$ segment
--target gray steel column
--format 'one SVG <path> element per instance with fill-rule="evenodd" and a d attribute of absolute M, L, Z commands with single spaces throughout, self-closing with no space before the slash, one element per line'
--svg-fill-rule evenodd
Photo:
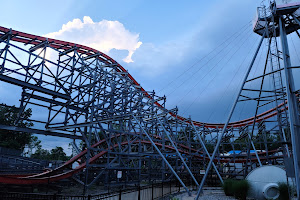
<path fill-rule="evenodd" d="M 88 138 L 88 143 L 90 144 L 87 144 L 86 169 L 85 177 L 84 188 L 84 195 L 85 195 L 87 191 L 89 186 L 88 182 L 89 174 L 89 168 L 90 162 L 89 164 L 91 157 L 90 158 L 91 150 L 91 136 L 93 133 L 92 131 L 93 127 L 93 123 L 92 123 L 94 118 L 95 118 L 94 114 L 95 108 L 95 99 L 94 101 L 95 96 L 95 92 L 96 86 L 95 84 L 97 75 L 96 72 L 90 74 L 93 76 L 93 83 L 91 84 L 94 84 L 92 90 L 92 100 L 91 113 L 89 118 L 90 122 Z"/>
<path fill-rule="evenodd" d="M 295 89 L 293 76 L 292 71 L 290 68 L 291 66 L 287 39 L 285 27 L 285 24 L 282 17 L 280 17 L 279 20 L 280 33 L 282 49 L 285 76 L 286 90 L 288 105 L 289 120 L 291 136 L 293 155 L 295 175 L 296 187 L 297 194 L 298 200 L 300 197 L 300 176 L 299 172 L 300 144 L 300 134 L 299 111 L 298 104 L 295 93 L 294 94 Z"/>
<path fill-rule="evenodd" d="M 158 148 L 149 135 L 145 130 L 141 124 L 138 120 L 134 115 L 132 115 L 136 122 L 137 122 L 141 129 L 145 134 L 150 141 L 153 146 L 162 158 L 164 161 L 168 166 L 172 172 L 181 184 L 185 189 L 188 193 L 190 197 L 191 196 L 191 192 L 189 190 L 186 186 L 181 179 L 174 170 L 170 164 L 166 159 L 159 149 Z"/>
<path fill-rule="evenodd" d="M 183 158 L 177 148 L 170 136 L 168 131 L 166 130 L 161 121 L 158 117 L 156 113 L 155 114 L 155 115 L 157 119 L 161 125 L 161 126 L 166 134 L 168 138 L 175 150 L 181 160 L 188 171 L 192 178 L 196 184 L 198 187 L 199 185 L 199 184 L 190 170 Z"/>
<path fill-rule="evenodd" d="M 237 96 L 231 109 L 230 113 L 226 122 L 224 126 L 221 134 L 218 139 L 218 141 L 215 148 L 210 161 L 207 167 L 206 172 L 200 184 L 200 186 L 198 190 L 197 195 L 195 199 L 198 200 L 201 193 L 206 179 L 213 162 L 213 158 L 214 159 L 219 147 L 222 140 L 222 138 L 225 132 L 230 121 L 234 111 L 239 98 L 243 88 L 245 84 L 249 74 L 256 59 L 257 55 L 259 51 L 263 41 L 266 34 L 266 32 L 264 32 L 264 34 L 262 36 L 258 46 L 251 62 L 249 66 L 245 76 L 243 80 L 243 82 L 240 88 Z"/>

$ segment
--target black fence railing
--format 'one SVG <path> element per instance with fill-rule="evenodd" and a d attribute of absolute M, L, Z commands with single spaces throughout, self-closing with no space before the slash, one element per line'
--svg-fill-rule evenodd
<path fill-rule="evenodd" d="M 183 189 L 177 182 L 160 182 L 162 183 L 157 183 L 149 185 L 137 187 L 130 189 L 121 190 L 108 193 L 104 193 L 95 195 L 81 196 L 72 196 L 56 194 L 50 194 L 52 195 L 47 194 L 27 193 L 6 193 L 0 192 L 0 199 L 7 200 L 32 200 L 30 199 L 39 200 L 109 200 L 121 200 L 125 199 L 138 200 L 155 200 L 172 195 L 173 194 L 184 191 L 184 187 Z M 196 189 L 191 186 L 190 189 Z"/>

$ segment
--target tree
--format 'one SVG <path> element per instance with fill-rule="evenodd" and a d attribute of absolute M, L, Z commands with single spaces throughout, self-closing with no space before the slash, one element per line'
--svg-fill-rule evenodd
<path fill-rule="evenodd" d="M 39 159 L 44 160 L 51 160 L 51 155 L 49 151 L 41 148 L 42 147 L 38 147 L 38 148 L 35 152 L 35 153 L 31 155 L 31 158 Z"/>
<path fill-rule="evenodd" d="M 55 146 L 57 147 L 51 150 L 51 159 L 54 160 L 67 160 L 68 158 L 62 147 Z"/>
<path fill-rule="evenodd" d="M 31 136 L 31 138 L 29 144 L 26 144 L 25 148 L 23 152 L 23 156 L 31 156 L 34 149 L 35 150 L 41 149 L 42 145 L 41 146 L 41 141 L 39 140 L 37 136 Z"/>
<path fill-rule="evenodd" d="M 50 150 L 42 149 L 40 145 L 37 150 L 36 150 L 34 154 L 32 154 L 31 158 L 39 159 L 44 160 L 60 160 L 65 161 L 70 159 L 71 157 L 72 156 L 67 156 L 62 147 L 60 147 L 56 146 L 55 148 Z"/>
<path fill-rule="evenodd" d="M 37 139 L 39 138 L 35 136 L 31 136 L 30 143 L 29 142 L 29 147 L 33 149 L 38 149 L 42 147 L 41 142 L 41 141 Z"/>
<path fill-rule="evenodd" d="M 18 116 L 19 114 L 19 108 L 18 108 L 14 106 L 0 105 L 0 124 L 4 125 L 21 127 L 23 128 L 27 128 L 33 126 L 33 123 L 28 120 L 31 116 L 32 115 L 32 111 L 30 108 L 25 110 L 20 114 L 22 115 Z M 0 130 L 0 146 L 8 148 L 20 150 L 24 150 L 25 145 L 30 143 L 32 137 L 32 133 L 16 132 L 14 131 Z M 16 124 L 17 119 L 21 118 L 19 119 L 22 119 L 17 122 Z"/>

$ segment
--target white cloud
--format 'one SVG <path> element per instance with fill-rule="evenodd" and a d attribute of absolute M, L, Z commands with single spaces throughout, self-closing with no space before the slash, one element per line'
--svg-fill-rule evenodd
<path fill-rule="evenodd" d="M 153 77 L 166 73 L 167 71 L 176 66 L 183 61 L 189 48 L 189 44 L 183 44 L 183 42 L 178 41 L 174 42 L 167 42 L 162 44 L 144 43 L 142 47 L 137 50 L 133 57 L 136 62 L 127 67 L 139 71 L 139 74 L 142 74 L 146 76 Z"/>
<path fill-rule="evenodd" d="M 63 24 L 62 29 L 57 32 L 48 33 L 44 36 L 46 37 L 68 41 L 85 45 L 93 48 L 103 52 L 107 54 L 113 49 L 122 50 L 128 50 L 128 55 L 122 60 L 127 63 L 133 62 L 132 57 L 135 51 L 140 47 L 142 43 L 139 39 L 139 34 L 133 33 L 126 29 L 123 24 L 118 21 L 113 21 L 103 20 L 99 22 L 95 22 L 88 16 L 84 16 L 83 21 L 77 18 L 70 21 L 66 24 Z"/>

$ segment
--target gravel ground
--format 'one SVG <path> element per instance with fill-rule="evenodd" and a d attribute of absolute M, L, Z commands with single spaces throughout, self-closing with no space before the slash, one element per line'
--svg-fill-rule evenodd
<path fill-rule="evenodd" d="M 200 196 L 199 200 L 229 200 L 236 199 L 233 197 L 229 197 L 225 195 L 222 189 L 223 188 L 204 188 L 204 193 Z M 193 191 L 191 196 L 190 196 L 186 193 L 184 193 L 177 195 L 172 198 L 175 200 L 176 198 L 179 200 L 194 200 L 196 196 L 197 191 Z"/>

